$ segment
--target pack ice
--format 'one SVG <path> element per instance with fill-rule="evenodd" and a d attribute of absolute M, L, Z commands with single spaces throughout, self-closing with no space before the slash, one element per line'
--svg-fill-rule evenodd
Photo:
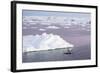
<path fill-rule="evenodd" d="M 73 47 L 75 46 L 71 44 L 66 41 L 58 35 L 44 33 L 40 35 L 31 35 L 23 36 L 23 52 L 36 51 L 46 50 L 53 49 L 51 50 L 59 48 L 65 48 L 66 49 L 71 48 L 70 51 L 72 48 Z"/>

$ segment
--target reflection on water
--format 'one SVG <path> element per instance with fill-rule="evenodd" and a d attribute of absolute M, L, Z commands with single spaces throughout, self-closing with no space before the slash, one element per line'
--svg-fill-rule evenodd
<path fill-rule="evenodd" d="M 23 61 L 24 63 L 31 62 L 41 62 L 54 61 L 58 61 L 71 60 L 82 60 L 91 59 L 90 46 L 91 45 L 83 45 L 85 46 L 75 47 L 74 47 L 71 54 L 63 54 L 67 52 L 67 49 L 63 49 L 53 50 L 41 51 L 35 52 L 31 52 L 23 53 Z"/>

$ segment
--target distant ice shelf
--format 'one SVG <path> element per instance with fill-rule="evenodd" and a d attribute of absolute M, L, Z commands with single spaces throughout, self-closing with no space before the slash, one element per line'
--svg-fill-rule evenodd
<path fill-rule="evenodd" d="M 31 35 L 23 36 L 23 52 L 37 51 L 46 50 L 51 50 L 60 48 L 64 48 L 69 50 L 73 50 L 71 49 L 75 46 L 71 44 L 66 41 L 58 35 L 44 33 L 40 35 L 36 34 L 38 35 Z"/>

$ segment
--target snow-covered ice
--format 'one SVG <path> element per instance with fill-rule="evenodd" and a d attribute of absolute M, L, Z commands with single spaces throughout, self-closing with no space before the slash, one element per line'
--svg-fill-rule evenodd
<path fill-rule="evenodd" d="M 44 33 L 40 35 L 29 35 L 23 36 L 23 52 L 35 51 L 46 50 L 53 49 L 62 48 L 66 48 L 66 49 L 70 47 L 71 48 L 75 46 L 71 44 L 66 41 L 58 35 Z"/>

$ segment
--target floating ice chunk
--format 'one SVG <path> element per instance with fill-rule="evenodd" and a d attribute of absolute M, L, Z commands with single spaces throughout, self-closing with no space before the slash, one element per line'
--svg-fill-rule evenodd
<path fill-rule="evenodd" d="M 37 27 L 30 27 L 33 29 L 39 28 Z"/>
<path fill-rule="evenodd" d="M 38 29 L 41 31 L 45 31 L 45 29 Z"/>
<path fill-rule="evenodd" d="M 40 35 L 31 35 L 23 36 L 23 52 L 34 51 L 46 50 L 53 49 L 61 48 L 65 48 L 65 49 L 74 47 L 75 46 L 71 44 L 66 41 L 58 35 L 44 33 Z"/>
<path fill-rule="evenodd" d="M 49 29 L 59 29 L 59 27 L 55 26 L 49 26 L 45 28 Z"/>

